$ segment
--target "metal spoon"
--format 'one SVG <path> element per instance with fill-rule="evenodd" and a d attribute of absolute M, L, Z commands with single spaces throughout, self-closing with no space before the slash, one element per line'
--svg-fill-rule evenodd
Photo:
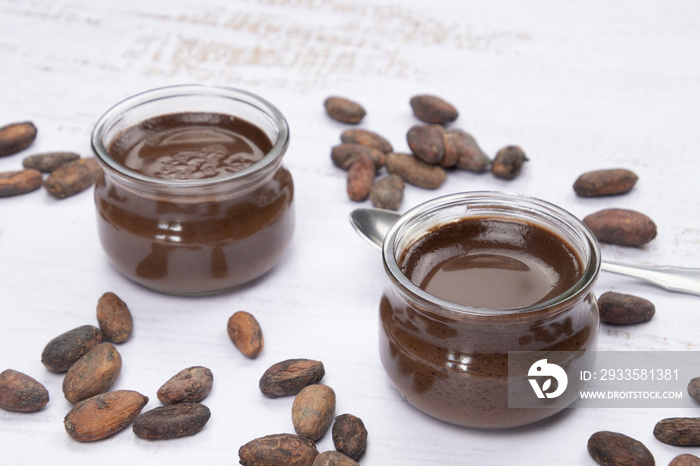
<path fill-rule="evenodd" d="M 700 269 L 669 266 L 633 266 L 605 261 L 601 262 L 601 270 L 637 278 L 648 282 L 665 289 L 671 291 L 700 295 Z M 350 217 L 351 224 L 360 235 L 373 245 L 381 249 L 386 234 L 395 221 L 401 216 L 395 211 L 373 208 L 360 208 L 351 212 Z"/>

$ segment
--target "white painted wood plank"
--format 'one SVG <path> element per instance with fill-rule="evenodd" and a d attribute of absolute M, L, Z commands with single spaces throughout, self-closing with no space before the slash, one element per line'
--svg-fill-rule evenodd
<path fill-rule="evenodd" d="M 96 119 L 111 105 L 135 92 L 170 84 L 196 82 L 241 87 L 265 96 L 283 110 L 292 128 L 292 143 L 285 159 L 296 181 L 298 225 L 295 240 L 283 263 L 262 281 L 232 293 L 206 298 L 177 298 L 151 293 L 125 280 L 108 265 L 97 241 L 91 193 L 56 202 L 43 191 L 0 201 L 0 370 L 11 367 L 33 375 L 50 389 L 51 401 L 43 411 L 27 416 L 0 411 L 3 463 L 98 462 L 105 464 L 237 462 L 237 449 L 252 437 L 291 430 L 291 399 L 266 400 L 256 388 L 260 375 L 272 363 L 291 357 L 319 358 L 327 365 L 326 381 L 338 393 L 338 413 L 350 412 L 363 418 L 369 431 L 369 446 L 362 465 L 479 464 L 592 464 L 584 445 L 595 430 L 618 430 L 646 442 L 660 465 L 686 450 L 662 445 L 651 436 L 654 423 L 671 414 L 657 410 L 572 410 L 546 423 L 501 433 L 458 428 L 430 419 L 406 405 L 389 385 L 377 358 L 377 304 L 386 281 L 378 254 L 355 235 L 346 218 L 355 205 L 345 197 L 345 175 L 330 164 L 329 153 L 344 128 L 323 114 L 322 99 L 335 93 L 363 102 L 369 113 L 362 125 L 387 136 L 398 150 L 407 150 L 404 133 L 414 123 L 407 100 L 416 93 L 438 93 L 455 103 L 462 113 L 455 125 L 472 133 L 490 155 L 506 144 L 520 144 L 531 158 L 521 177 L 511 182 L 457 172 L 437 192 L 408 188 L 402 210 L 438 195 L 465 190 L 498 189 L 520 192 L 553 201 L 581 216 L 607 206 L 633 208 L 649 214 L 659 225 L 659 237 L 641 250 L 604 246 L 603 253 L 613 261 L 700 266 L 700 191 L 697 184 L 700 107 L 700 7 L 695 1 L 523 2 L 500 0 L 491 2 L 407 1 L 395 2 L 295 0 L 103 1 L 1 0 L 0 9 L 0 124 L 30 119 L 40 128 L 36 143 L 24 153 L 0 159 L 0 172 L 18 168 L 24 155 L 53 150 L 73 150 L 89 156 L 89 134 Z M 61 376 L 49 373 L 38 360 L 44 345 L 59 332 L 93 321 L 96 299 L 108 289 L 123 297 L 135 315 L 134 339 L 119 347 L 125 365 L 116 387 L 139 390 L 151 398 L 148 408 L 157 407 L 156 390 L 169 376 L 189 365 L 207 365 L 215 374 L 215 387 L 207 402 L 213 417 L 203 432 L 194 437 L 159 443 L 139 440 L 128 431 L 89 446 L 70 440 L 60 423 L 71 405 L 61 397 Z M 601 327 L 600 348 L 615 350 L 698 350 L 699 298 L 660 291 L 622 277 L 602 274 L 595 290 L 600 293 L 610 289 L 645 296 L 657 305 L 657 316 L 647 324 L 629 327 Z M 632 168 L 641 176 L 637 187 L 627 196 L 605 200 L 576 198 L 570 185 L 583 170 L 619 166 Z M 265 331 L 266 349 L 256 361 L 248 361 L 235 351 L 225 332 L 226 318 L 241 308 L 256 314 Z M 333 448 L 329 433 L 317 443 L 321 451 Z M 676 415 L 696 415 L 695 409 L 681 409 Z"/>

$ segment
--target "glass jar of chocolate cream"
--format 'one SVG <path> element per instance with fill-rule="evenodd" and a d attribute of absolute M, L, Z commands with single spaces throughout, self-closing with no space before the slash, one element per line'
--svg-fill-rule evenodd
<path fill-rule="evenodd" d="M 277 108 L 259 96 L 239 89 L 198 85 L 183 85 L 156 89 L 133 96 L 115 105 L 98 120 L 92 135 L 93 151 L 104 172 L 94 188 L 99 238 L 110 261 L 122 274 L 145 287 L 165 293 L 191 295 L 215 293 L 230 289 L 261 276 L 277 263 L 290 242 L 294 228 L 294 189 L 291 175 L 281 162 L 289 143 L 289 129 L 285 118 Z"/>
<path fill-rule="evenodd" d="M 495 192 L 473 192 L 450 195 L 432 200 L 405 213 L 391 227 L 383 243 L 383 260 L 389 283 L 380 301 L 380 357 L 385 370 L 396 389 L 410 404 L 433 417 L 458 425 L 483 428 L 507 428 L 529 424 L 553 415 L 564 407 L 508 408 L 509 352 L 585 352 L 595 350 L 599 323 L 597 306 L 592 287 L 599 273 L 600 255 L 598 244 L 588 228 L 572 214 L 547 202 L 521 195 Z"/>

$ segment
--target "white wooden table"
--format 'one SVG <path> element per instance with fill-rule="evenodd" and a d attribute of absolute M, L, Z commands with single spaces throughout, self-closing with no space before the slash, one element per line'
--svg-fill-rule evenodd
<path fill-rule="evenodd" d="M 663 445 L 652 436 L 653 425 L 664 416 L 698 416 L 700 406 L 676 410 L 577 409 L 535 426 L 509 431 L 481 431 L 454 427 L 432 419 L 409 407 L 390 386 L 377 357 L 377 306 L 385 281 L 379 254 L 355 235 L 346 218 L 355 205 L 345 194 L 345 174 L 331 165 L 329 153 L 345 126 L 327 118 L 321 102 L 332 93 L 363 102 L 368 112 L 362 126 L 385 135 L 399 151 L 406 151 L 405 132 L 415 121 L 407 101 L 418 93 L 436 93 L 455 103 L 461 114 L 454 126 L 470 131 L 490 155 L 507 144 L 520 144 L 531 158 L 519 179 L 509 182 L 465 172 L 452 174 L 437 192 L 408 187 L 401 210 L 438 195 L 467 190 L 495 189 L 519 192 L 552 201 L 581 216 L 606 207 L 632 208 L 648 214 L 659 226 L 658 238 L 641 250 L 603 246 L 605 258 L 632 263 L 700 266 L 700 190 L 698 186 L 700 134 L 700 4 L 692 0 L 601 1 L 571 2 L 497 0 L 490 2 L 415 1 L 170 0 L 106 1 L 0 0 L 0 125 L 31 119 L 39 129 L 39 137 L 28 151 L 0 159 L 0 171 L 19 169 L 24 155 L 66 149 L 90 156 L 89 137 L 94 122 L 109 106 L 134 93 L 170 84 L 203 83 L 241 87 L 274 101 L 290 121 L 292 142 L 285 160 L 296 182 L 297 228 L 293 244 L 280 265 L 264 279 L 228 294 L 202 298 L 177 298 L 148 291 L 124 279 L 108 263 L 98 243 L 92 197 L 89 191 L 58 202 L 43 191 L 0 200 L 0 370 L 13 367 L 46 384 L 52 398 L 44 410 L 30 415 L 0 411 L 0 459 L 6 464 L 236 464 L 238 448 L 252 438 L 291 430 L 291 398 L 267 399 L 258 392 L 258 378 L 270 364 L 292 357 L 320 358 L 327 368 L 324 382 L 336 389 L 338 414 L 349 412 L 361 417 L 369 430 L 369 445 L 361 465 L 489 464 L 594 464 L 585 449 L 589 435 L 598 430 L 621 431 L 646 443 L 661 465 L 680 453 L 697 451 Z M 107 290 L 120 294 L 134 313 L 135 333 L 130 341 L 118 347 L 125 365 L 114 388 L 137 390 L 152 398 L 146 410 L 157 406 L 156 389 L 179 369 L 204 364 L 215 373 L 214 389 L 205 402 L 213 410 L 209 425 L 195 437 L 158 442 L 140 440 L 129 430 L 91 445 L 74 442 L 61 425 L 70 405 L 61 394 L 62 376 L 48 372 L 39 361 L 44 344 L 59 333 L 86 323 L 94 324 L 96 299 Z M 699 350 L 700 298 L 657 290 L 632 279 L 602 274 L 595 289 L 637 294 L 655 302 L 658 314 L 645 325 L 600 328 L 600 348 L 612 350 Z M 627 196 L 603 199 L 578 199 L 570 187 L 578 174 L 593 168 L 632 167 L 641 179 Z M 228 317 L 241 308 L 257 315 L 265 333 L 266 348 L 257 360 L 246 360 L 230 343 L 225 328 Z M 334 448 L 329 433 L 317 443 L 320 451 Z"/>

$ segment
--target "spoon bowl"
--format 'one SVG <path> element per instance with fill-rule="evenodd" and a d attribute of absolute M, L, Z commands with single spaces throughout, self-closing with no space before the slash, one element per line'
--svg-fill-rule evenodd
<path fill-rule="evenodd" d="M 385 236 L 393 224 L 400 216 L 397 212 L 389 210 L 376 208 L 360 208 L 352 211 L 350 215 L 350 222 L 360 236 L 366 240 L 372 245 L 381 250 Z"/>

